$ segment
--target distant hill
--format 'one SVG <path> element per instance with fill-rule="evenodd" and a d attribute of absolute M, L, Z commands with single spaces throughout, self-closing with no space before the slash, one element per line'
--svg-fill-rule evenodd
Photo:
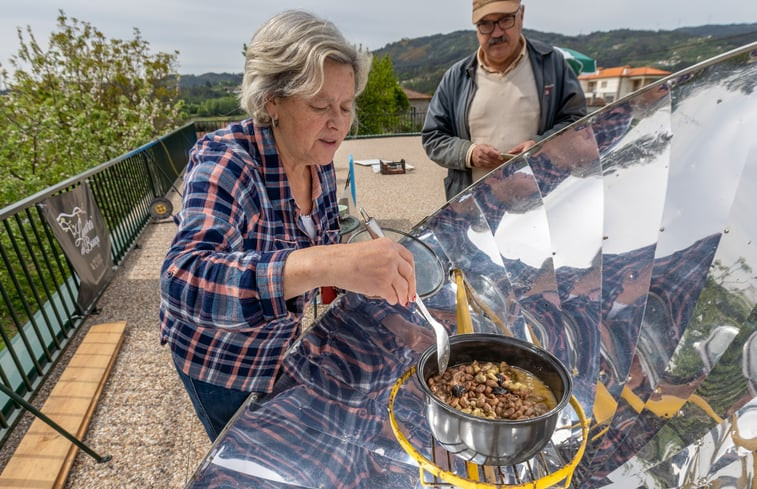
<path fill-rule="evenodd" d="M 598 67 L 608 67 L 628 65 L 632 67 L 650 66 L 674 72 L 735 48 L 757 41 L 757 22 L 747 24 L 711 25 L 679 28 L 674 30 L 638 30 L 622 29 L 572 36 L 524 29 L 525 35 L 552 45 L 570 48 L 583 53 L 597 60 Z M 374 55 L 389 55 L 402 86 L 424 93 L 433 93 L 444 71 L 456 61 L 473 52 L 478 46 L 474 29 L 396 41 L 374 51 Z M 241 83 L 242 75 L 229 73 L 208 73 L 200 75 L 181 75 L 182 94 L 198 96 L 204 91 L 221 86 L 227 92 Z"/>
<path fill-rule="evenodd" d="M 674 72 L 732 49 L 757 41 L 757 23 L 749 24 L 712 25 L 653 31 L 623 29 L 573 36 L 524 29 L 524 35 L 553 45 L 570 48 L 596 59 L 598 67 L 607 67 L 629 65 L 633 67 L 650 66 Z M 425 93 L 433 93 L 444 71 L 454 62 L 473 52 L 479 46 L 473 29 L 398 41 L 374 51 L 374 55 L 390 55 L 395 70 L 403 86 Z"/>
<path fill-rule="evenodd" d="M 180 75 L 180 97 L 185 103 L 185 111 L 193 116 L 228 116 L 241 114 L 237 97 L 237 90 L 242 81 L 242 73 L 207 73 L 200 75 Z"/>
<path fill-rule="evenodd" d="M 203 86 L 208 87 L 216 85 L 231 86 L 237 86 L 241 85 L 242 79 L 242 73 L 206 73 L 199 75 L 181 75 L 180 85 L 181 89 L 186 88 L 199 87 Z"/>

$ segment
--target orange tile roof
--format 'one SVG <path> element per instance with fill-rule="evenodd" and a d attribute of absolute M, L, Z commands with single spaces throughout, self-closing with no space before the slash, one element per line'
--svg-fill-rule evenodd
<path fill-rule="evenodd" d="M 598 69 L 597 73 L 578 76 L 582 80 L 587 80 L 607 78 L 631 77 L 648 76 L 660 76 L 660 77 L 669 75 L 672 72 L 657 69 L 650 67 L 645 67 L 631 68 L 629 65 L 616 67 Z"/>

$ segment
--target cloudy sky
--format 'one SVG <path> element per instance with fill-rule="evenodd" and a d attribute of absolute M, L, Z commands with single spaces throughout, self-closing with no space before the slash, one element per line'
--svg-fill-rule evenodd
<path fill-rule="evenodd" d="M 226 0 L 222 2 L 203 0 L 40 0 L 0 0 L 0 63 L 4 64 L 20 48 L 15 28 L 30 26 L 39 43 L 45 43 L 55 27 L 59 9 L 68 16 L 91 23 L 109 38 L 131 39 L 135 26 L 154 51 L 170 52 L 179 51 L 179 72 L 183 74 L 199 74 L 207 72 L 242 72 L 242 46 L 262 22 L 279 11 L 289 8 L 302 8 L 333 21 L 350 41 L 373 50 L 400 39 L 471 29 L 470 0 L 382 0 L 378 1 L 320 0 L 276 0 L 260 1 Z M 703 25 L 757 22 L 757 3 L 753 0 L 607 0 L 600 2 L 593 0 L 526 0 L 525 26 L 535 30 L 573 35 L 623 28 L 654 30 Z"/>

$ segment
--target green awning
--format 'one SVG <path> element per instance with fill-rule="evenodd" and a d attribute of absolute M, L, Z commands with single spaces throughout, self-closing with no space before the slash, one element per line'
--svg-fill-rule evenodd
<path fill-rule="evenodd" d="M 595 73 L 596 71 L 596 61 L 588 56 L 572 49 L 554 46 L 555 48 L 561 52 L 568 63 L 577 75 Z"/>

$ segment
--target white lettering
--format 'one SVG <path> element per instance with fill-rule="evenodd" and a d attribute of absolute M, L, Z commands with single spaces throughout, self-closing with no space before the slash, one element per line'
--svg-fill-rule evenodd
<path fill-rule="evenodd" d="M 96 234 L 92 235 L 94 231 L 95 227 L 94 221 L 91 217 L 87 216 L 85 211 L 78 206 L 73 209 L 71 213 L 62 213 L 58 215 L 56 221 L 63 231 L 71 234 L 74 240 L 75 245 L 83 256 L 90 254 L 94 249 L 100 246 L 100 237 Z"/>

